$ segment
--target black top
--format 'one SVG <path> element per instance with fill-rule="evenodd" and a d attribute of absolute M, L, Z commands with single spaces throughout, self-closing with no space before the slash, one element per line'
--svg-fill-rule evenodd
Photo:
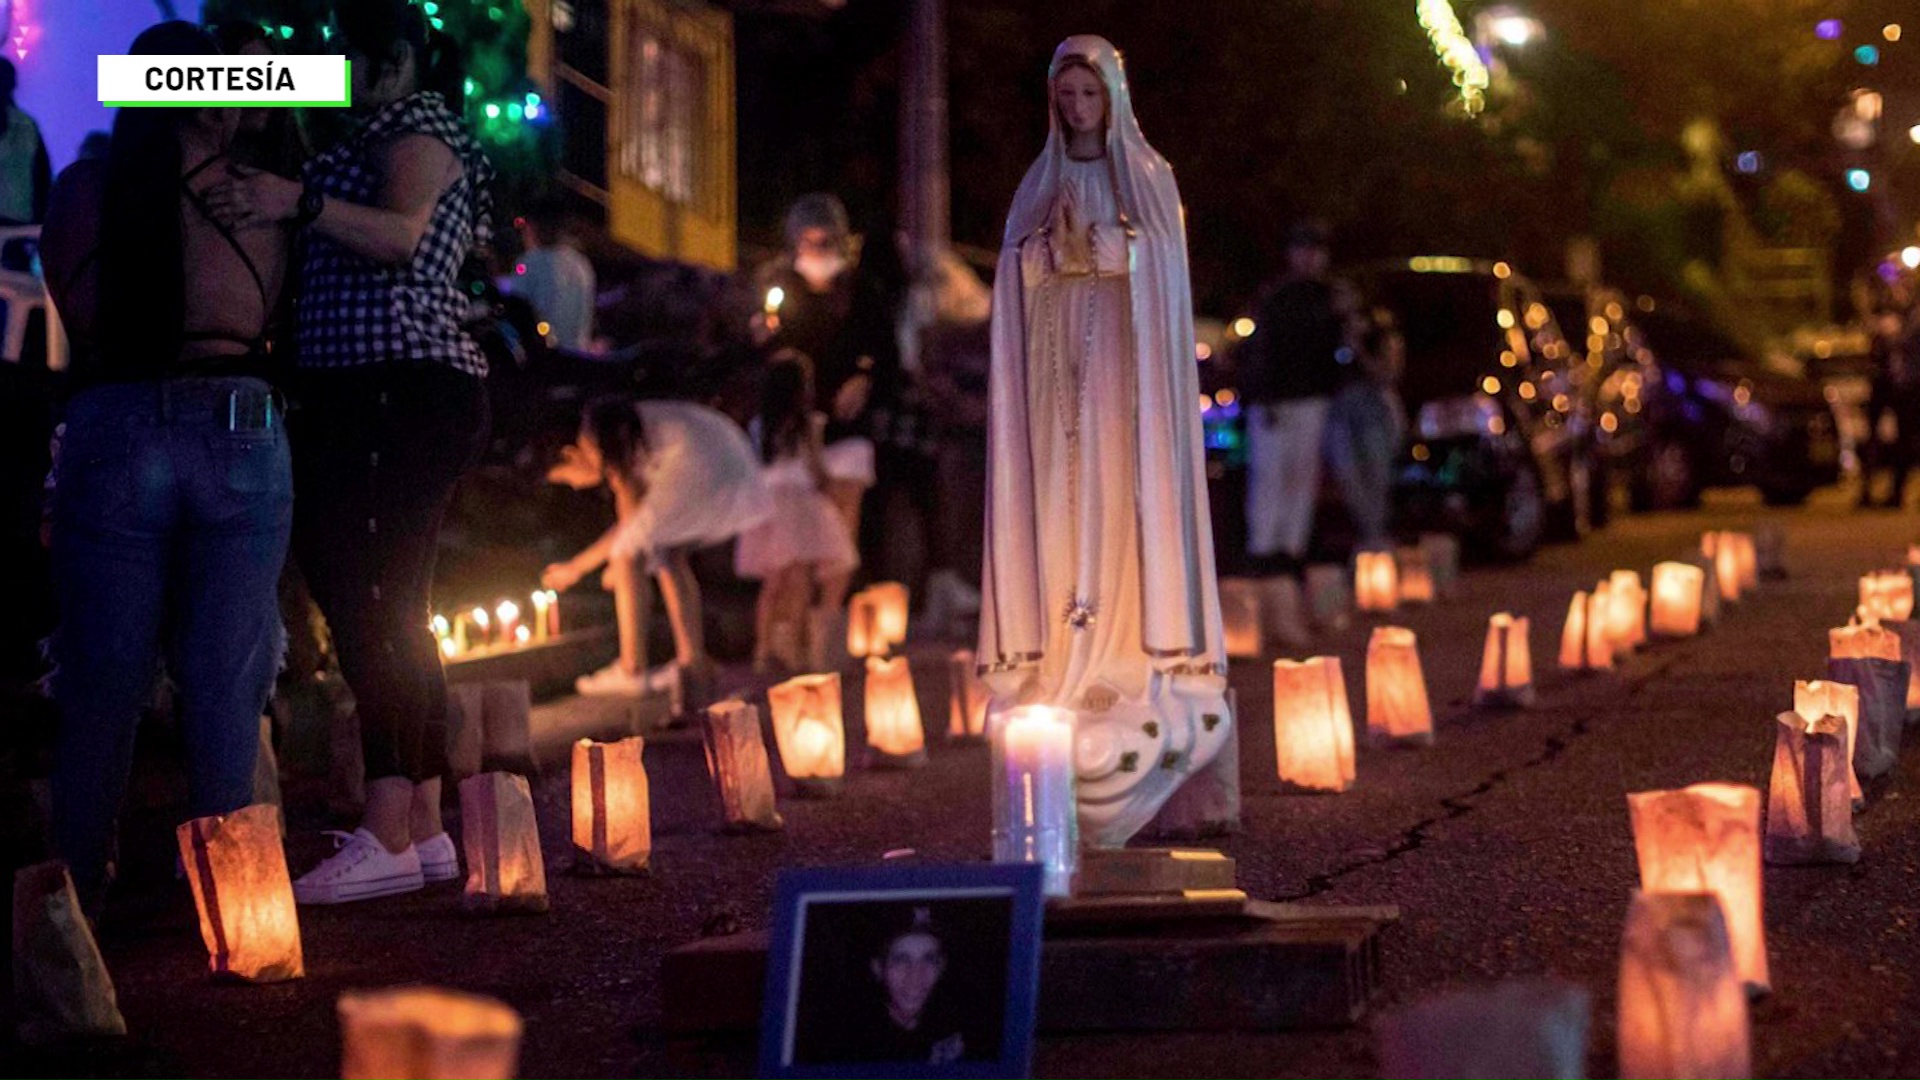
<path fill-rule="evenodd" d="M 1324 281 L 1300 279 L 1283 283 L 1267 294 L 1255 308 L 1256 331 L 1239 349 L 1237 366 L 1242 396 L 1249 404 L 1331 396 L 1348 377 L 1341 320 L 1334 309 L 1332 288 Z"/>
<path fill-rule="evenodd" d="M 768 349 L 793 348 L 807 355 L 814 365 L 817 409 L 831 413 L 835 395 L 846 382 L 865 373 L 874 381 L 869 408 L 891 399 L 898 389 L 899 359 L 891 304 L 883 286 L 857 264 L 839 274 L 825 292 L 815 293 L 786 258 L 764 268 L 758 276 L 758 295 L 763 298 L 767 289 L 778 285 L 786 296 L 779 310 L 779 328 L 767 345 Z M 844 433 L 842 427 L 860 428 L 858 419 L 848 426 L 837 423 L 830 428 L 828 442 Z"/>

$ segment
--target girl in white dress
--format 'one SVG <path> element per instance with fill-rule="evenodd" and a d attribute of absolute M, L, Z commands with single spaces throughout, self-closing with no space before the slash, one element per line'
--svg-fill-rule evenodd
<path fill-rule="evenodd" d="M 578 679 L 575 689 L 584 694 L 639 694 L 650 688 L 669 691 L 677 701 L 683 674 L 704 678 L 709 671 L 699 587 L 687 557 L 692 550 L 729 540 L 767 518 L 772 505 L 750 442 L 736 423 L 715 409 L 687 402 L 641 401 L 609 396 L 588 404 L 577 443 L 566 448 L 548 478 L 580 490 L 605 484 L 615 497 L 616 522 L 600 539 L 573 558 L 545 568 L 543 588 L 565 590 L 605 563 L 602 583 L 614 596 L 621 654 L 610 667 Z M 657 582 L 675 633 L 676 662 L 649 674 L 645 664 L 646 625 L 652 597 L 646 588 L 650 574 Z"/>
<path fill-rule="evenodd" d="M 742 577 L 762 581 L 756 613 L 755 668 L 764 671 L 775 663 L 797 669 L 811 652 L 807 638 L 818 629 L 809 614 L 816 596 L 844 595 L 847 582 L 859 561 L 847 521 L 827 494 L 834 477 L 821 443 L 827 417 L 815 412 L 811 363 L 803 354 L 784 349 L 770 360 L 763 392 L 762 412 L 753 425 L 772 511 L 758 526 L 743 533 L 736 549 L 736 571 Z"/>

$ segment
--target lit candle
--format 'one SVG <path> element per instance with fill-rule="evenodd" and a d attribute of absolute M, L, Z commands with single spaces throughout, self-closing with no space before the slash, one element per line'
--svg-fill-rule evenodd
<path fill-rule="evenodd" d="M 471 648 L 476 650 L 484 648 L 488 643 L 489 632 L 491 625 L 491 617 L 485 608 L 476 606 L 469 614 L 475 632 L 470 643 Z"/>
<path fill-rule="evenodd" d="M 1042 864 L 1046 895 L 1071 896 L 1073 878 L 1078 866 L 1078 827 L 1073 756 L 1074 733 L 1072 713 L 1048 706 L 1022 706 L 993 717 L 991 738 L 996 783 L 993 844 L 995 861 Z"/>
<path fill-rule="evenodd" d="M 550 638 L 558 638 L 562 633 L 560 598 L 558 591 L 547 590 L 547 614 L 549 623 L 548 632 Z"/>
<path fill-rule="evenodd" d="M 512 600 L 503 600 L 497 605 L 496 612 L 498 627 L 498 640 L 502 646 L 511 646 L 519 640 L 517 633 L 519 628 L 520 607 Z"/>
<path fill-rule="evenodd" d="M 470 631 L 471 617 L 466 612 L 455 616 L 453 623 L 453 635 L 452 639 L 454 647 L 453 655 L 458 655 L 466 653 L 470 646 Z"/>
<path fill-rule="evenodd" d="M 455 659 L 458 654 L 458 646 L 454 638 L 439 638 L 438 643 L 439 651 L 444 659 Z"/>
<path fill-rule="evenodd" d="M 764 313 L 769 316 L 776 316 L 784 302 L 785 296 L 784 289 L 778 285 L 768 289 L 765 297 L 763 309 Z"/>
<path fill-rule="evenodd" d="M 536 590 L 530 595 L 534 613 L 534 640 L 544 644 L 550 637 L 549 611 L 550 597 L 545 590 Z"/>
<path fill-rule="evenodd" d="M 514 629 L 514 641 L 516 645 L 524 646 L 531 641 L 532 635 L 530 630 L 527 626 L 523 625 L 516 625 Z"/>

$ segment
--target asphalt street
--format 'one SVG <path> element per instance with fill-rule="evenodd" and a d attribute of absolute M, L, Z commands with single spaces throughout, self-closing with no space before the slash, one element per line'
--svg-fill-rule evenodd
<path fill-rule="evenodd" d="M 1802 510 L 1772 511 L 1745 497 L 1713 498 L 1701 512 L 1628 517 L 1582 544 L 1548 549 L 1526 566 L 1471 569 L 1453 598 L 1391 617 L 1417 632 L 1438 722 L 1437 745 L 1423 750 L 1360 750 L 1357 785 L 1344 795 L 1284 795 L 1274 777 L 1270 677 L 1263 663 L 1236 663 L 1245 808 L 1243 828 L 1218 846 L 1238 860 L 1242 887 L 1257 897 L 1334 904 L 1395 904 L 1404 917 L 1385 937 L 1386 1006 L 1442 986 L 1548 974 L 1584 985 L 1593 995 L 1591 1075 L 1614 1075 L 1613 1019 L 1619 933 L 1637 875 L 1625 794 L 1715 780 L 1766 786 L 1777 713 L 1790 706 L 1792 681 L 1822 673 L 1827 629 L 1846 620 L 1861 572 L 1898 565 L 1917 530 L 1907 515 L 1855 513 L 1830 491 Z M 549 872 L 553 911 L 538 917 L 475 919 L 460 914 L 456 888 L 363 905 L 301 910 L 308 977 L 266 988 L 211 984 L 183 885 L 148 884 L 162 899 L 105 932 L 103 944 L 133 1036 L 125 1044 L 7 1055 L 16 1074 L 339 1075 L 334 999 L 342 990 L 426 981 L 500 996 L 525 1016 L 523 1076 L 751 1075 L 749 1050 L 672 1045 L 660 1036 L 659 958 L 722 916 L 747 927 L 764 924 L 777 868 L 869 861 L 906 847 L 929 859 L 977 860 L 988 848 L 987 750 L 934 744 L 925 770 L 854 773 L 837 801 L 783 801 L 784 833 L 741 837 L 714 832 L 698 740 L 673 732 L 648 746 L 657 833 L 652 877 L 596 880 Z M 1774 992 L 1753 1008 L 1754 1063 L 1759 1076 L 1912 1076 L 1920 1071 L 1920 752 L 1915 732 L 1895 773 L 1875 783 L 1857 823 L 1865 854 L 1858 866 L 1766 870 L 1766 918 Z M 1611 675 L 1561 674 L 1552 663 L 1569 595 L 1619 567 L 1639 570 L 1696 549 L 1702 529 L 1749 527 L 1766 520 L 1786 529 L 1788 579 L 1767 582 L 1703 637 L 1649 648 Z M 1043 1038 L 1035 1067 L 1045 1076 L 1375 1076 L 1370 1031 L 1364 1026 L 1326 1033 Z M 1467 705 L 1489 614 L 1503 610 L 1530 616 L 1540 700 L 1527 712 L 1476 712 Z M 536 788 L 549 871 L 566 857 L 568 789 L 561 757 L 552 751 Z M 1341 656 L 1358 713 L 1364 650 L 1375 617 L 1328 636 L 1318 651 Z M 944 721 L 944 654 L 932 644 L 916 655 L 923 709 Z M 328 848 L 298 816 L 289 848 L 296 873 Z M 1042 994 L 1097 994 L 1099 987 L 1043 986 Z"/>

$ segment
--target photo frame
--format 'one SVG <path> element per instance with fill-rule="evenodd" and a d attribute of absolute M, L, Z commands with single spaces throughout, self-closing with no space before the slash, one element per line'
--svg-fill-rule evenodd
<path fill-rule="evenodd" d="M 780 872 L 773 914 L 761 1028 L 760 1075 L 767 1077 L 1027 1077 L 1034 1043 L 1044 899 L 1039 865 L 982 864 L 800 869 Z"/>

